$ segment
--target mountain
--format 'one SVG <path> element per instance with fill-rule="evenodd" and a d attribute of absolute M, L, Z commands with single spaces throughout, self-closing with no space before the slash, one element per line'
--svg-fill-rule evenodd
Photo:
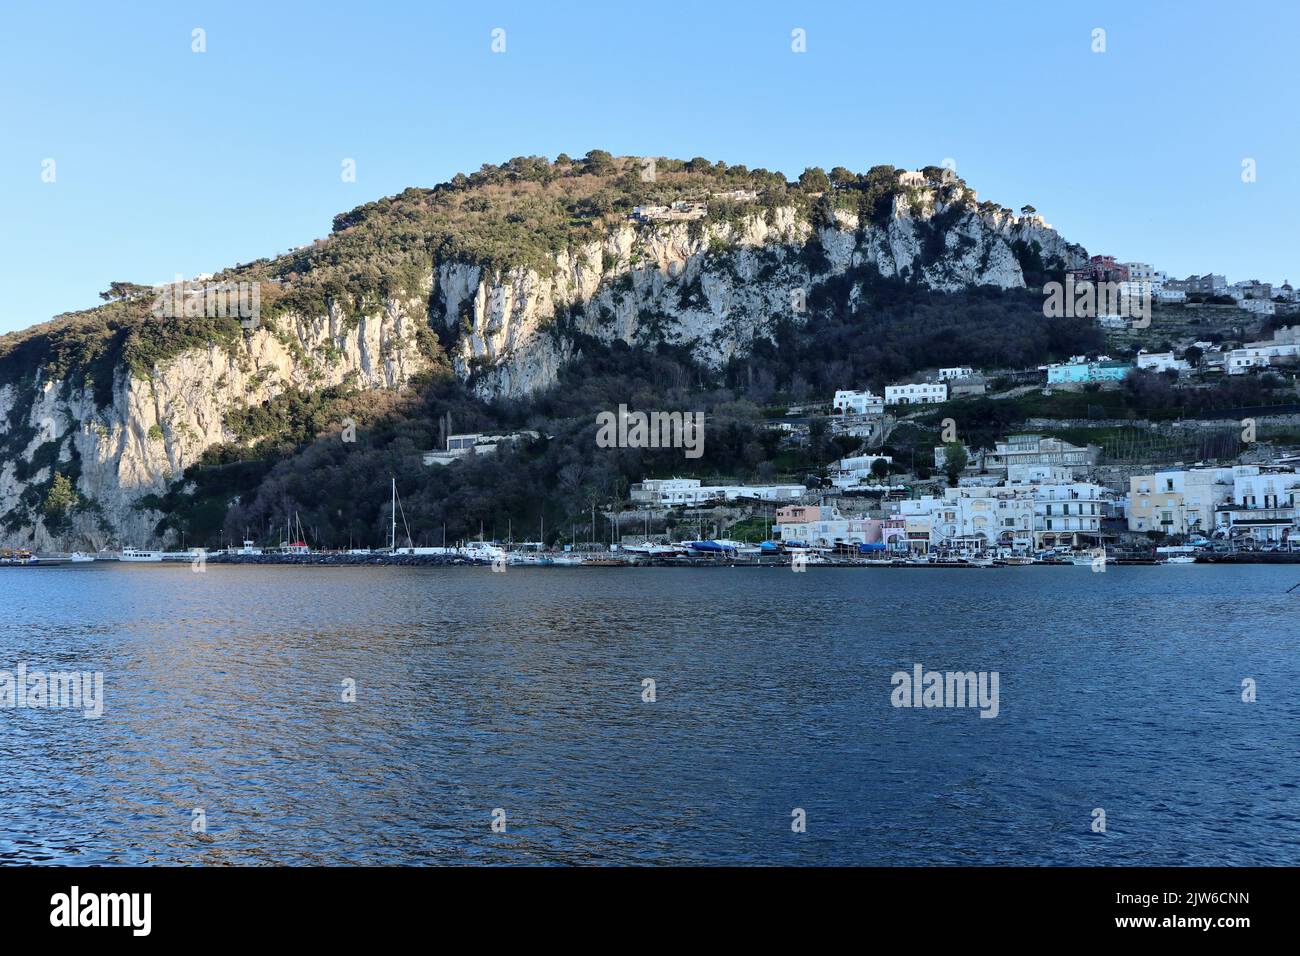
<path fill-rule="evenodd" d="M 948 312 L 978 314 L 1000 293 L 1024 316 L 1042 315 L 1020 291 L 1087 259 L 1026 206 L 1021 215 L 985 201 L 947 169 L 808 170 L 794 183 L 776 173 L 705 161 L 646 160 L 593 151 L 581 159 L 520 157 L 429 189 L 411 189 L 336 217 L 331 235 L 279 257 L 234 266 L 189 289 L 113 283 L 103 305 L 0 338 L 0 541 L 43 548 L 145 544 L 178 538 L 174 513 L 194 509 L 217 467 L 244 478 L 204 501 L 207 529 L 229 527 L 235 515 L 269 521 L 267 474 L 347 418 L 364 428 L 395 429 L 394 416 L 441 421 L 454 404 L 457 429 L 480 419 L 487 425 L 554 409 L 567 372 L 620 350 L 676 356 L 676 371 L 702 388 L 744 361 L 784 386 L 816 376 L 817 354 L 805 356 L 801 368 L 781 367 L 811 344 L 810 322 L 843 322 L 857 344 L 822 361 L 851 362 L 867 348 L 886 347 L 867 368 L 839 368 L 858 377 L 909 370 L 888 344 L 915 333 L 901 320 L 867 337 L 868 321 L 919 309 L 962 327 Z M 199 307 L 214 282 L 257 289 L 259 309 L 255 323 Z M 255 492 L 264 504 L 256 516 L 247 509 Z M 1039 351 L 1049 346 L 1025 332 Z M 427 428 L 417 440 L 438 440 Z"/>

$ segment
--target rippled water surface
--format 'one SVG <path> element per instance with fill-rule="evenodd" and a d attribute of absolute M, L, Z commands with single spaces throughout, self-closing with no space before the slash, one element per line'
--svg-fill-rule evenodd
<path fill-rule="evenodd" d="M 0 709 L 0 862 L 240 864 L 451 863 L 1300 864 L 1300 590 L 1300 567 L 1027 568 L 971 571 L 714 569 L 415 569 L 150 566 L 0 569 L 0 668 L 103 671 L 106 703 L 101 720 L 59 710 Z M 976 710 L 894 709 L 890 676 L 919 662 L 932 669 L 1000 672 L 1000 716 L 981 720 Z M 205 810 L 207 834 L 191 833 L 192 809 Z M 792 809 L 806 811 L 807 833 L 791 832 Z M 1241 701 L 1244 677 L 1257 681 L 1258 701 Z M 1091 832 L 1094 807 L 1106 810 L 1106 833 Z M 345 679 L 356 680 L 357 702 L 341 701 Z M 505 810 L 506 832 L 491 831 L 493 809 Z M 642 702 L 644 678 L 656 681 L 656 702 Z"/>

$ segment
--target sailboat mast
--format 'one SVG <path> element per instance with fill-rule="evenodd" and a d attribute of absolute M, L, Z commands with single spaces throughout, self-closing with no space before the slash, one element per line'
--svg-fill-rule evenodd
<path fill-rule="evenodd" d="M 395 553 L 396 517 L 396 500 L 395 477 L 392 480 L 392 499 L 390 511 L 391 513 L 390 548 L 390 552 Z"/>

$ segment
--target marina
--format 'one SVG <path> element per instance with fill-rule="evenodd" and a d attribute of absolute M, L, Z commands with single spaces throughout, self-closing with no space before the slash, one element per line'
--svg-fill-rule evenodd
<path fill-rule="evenodd" d="M 472 541 L 459 546 L 382 549 L 315 550 L 300 542 L 291 547 L 260 548 L 245 540 L 242 547 L 212 551 L 149 551 L 127 548 L 119 552 L 38 554 L 23 550 L 0 552 L 0 567 L 24 568 L 82 566 L 108 562 L 139 564 L 346 566 L 487 566 L 499 570 L 516 567 L 555 568 L 589 567 L 782 568 L 802 571 L 815 568 L 908 569 L 1016 569 L 1039 566 L 1066 567 L 1145 566 L 1207 564 L 1300 564 L 1300 550 L 1226 549 L 1154 549 L 1146 551 L 1101 548 L 1079 551 L 1056 549 L 1030 554 L 1015 552 L 963 552 L 941 551 L 919 555 L 781 546 L 770 541 L 755 545 L 710 540 L 663 544 L 624 545 L 610 549 L 548 550 L 534 544 L 518 546 L 505 542 Z"/>

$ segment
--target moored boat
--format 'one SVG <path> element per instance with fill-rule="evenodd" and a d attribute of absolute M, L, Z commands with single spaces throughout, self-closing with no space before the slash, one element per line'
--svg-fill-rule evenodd
<path fill-rule="evenodd" d="M 119 560 L 123 562 L 134 563 L 160 563 L 163 559 L 163 552 L 136 548 L 123 548 L 120 554 Z"/>

